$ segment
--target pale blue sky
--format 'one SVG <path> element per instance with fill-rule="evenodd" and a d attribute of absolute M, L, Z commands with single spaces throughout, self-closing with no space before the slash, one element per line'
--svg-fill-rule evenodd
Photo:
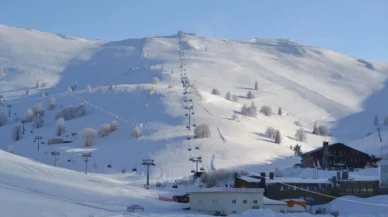
<path fill-rule="evenodd" d="M 256 37 L 273 38 L 287 38 L 305 44 L 322 47 L 359 57 L 368 59 L 388 61 L 388 0 L 259 0 L 0 0 L 0 24 L 37 29 L 43 31 L 68 35 L 91 39 L 99 39 L 116 40 L 128 38 L 158 35 L 171 35 L 176 33 L 178 29 L 206 36 L 235 39 L 247 39 Z"/>

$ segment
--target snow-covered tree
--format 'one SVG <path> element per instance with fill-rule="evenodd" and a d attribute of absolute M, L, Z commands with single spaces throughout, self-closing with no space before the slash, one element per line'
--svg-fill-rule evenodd
<path fill-rule="evenodd" d="M 260 110 L 260 113 L 262 113 L 267 116 L 271 116 L 273 112 L 272 113 L 272 108 L 269 106 L 262 106 Z"/>
<path fill-rule="evenodd" d="M 274 142 L 278 144 L 279 144 L 283 141 L 282 140 L 281 134 L 279 130 L 277 130 L 275 137 L 275 141 Z"/>
<path fill-rule="evenodd" d="M 384 119 L 384 125 L 388 125 L 388 117 L 387 115 Z"/>
<path fill-rule="evenodd" d="M 174 87 L 171 83 L 170 85 L 169 83 L 168 88 L 173 88 Z"/>
<path fill-rule="evenodd" d="M 207 138 L 211 136 L 211 134 L 209 126 L 206 124 L 201 124 L 197 126 L 196 126 L 194 130 L 194 136 L 197 138 Z"/>
<path fill-rule="evenodd" d="M 258 90 L 258 82 L 256 81 L 254 85 L 254 89 L 257 90 Z"/>
<path fill-rule="evenodd" d="M 302 142 L 306 141 L 307 137 L 305 132 L 303 128 L 299 128 L 296 132 L 295 135 L 295 139 L 299 141 L 304 141 Z"/>
<path fill-rule="evenodd" d="M 214 88 L 213 88 L 211 92 L 213 95 L 220 95 L 220 91 L 218 89 Z"/>
<path fill-rule="evenodd" d="M 105 137 L 109 135 L 111 131 L 110 124 L 105 124 L 101 126 L 100 127 L 98 131 L 98 135 L 101 137 Z"/>
<path fill-rule="evenodd" d="M 258 110 L 253 100 L 251 104 L 249 116 L 252 117 L 256 117 L 257 115 Z"/>
<path fill-rule="evenodd" d="M 9 145 L 8 148 L 8 152 L 14 154 L 15 152 L 14 146 L 13 145 Z"/>
<path fill-rule="evenodd" d="M 91 85 L 87 85 L 86 88 L 86 92 L 91 93 L 92 91 Z"/>
<path fill-rule="evenodd" d="M 72 85 L 71 87 L 70 85 L 67 89 L 67 93 L 72 93 L 73 91 Z"/>
<path fill-rule="evenodd" d="M 151 84 L 158 84 L 160 80 L 159 79 L 158 77 L 153 77 L 151 81 Z"/>
<path fill-rule="evenodd" d="M 34 113 L 32 109 L 27 109 L 26 114 L 25 120 L 27 124 L 28 123 L 32 122 L 32 121 L 34 117 Z"/>
<path fill-rule="evenodd" d="M 14 127 L 12 131 L 12 139 L 15 141 L 19 141 L 22 137 L 22 126 L 19 124 L 15 126 Z"/>
<path fill-rule="evenodd" d="M 282 116 L 281 115 L 283 114 L 282 111 L 281 107 L 279 107 L 278 111 L 278 115 Z"/>
<path fill-rule="evenodd" d="M 44 112 L 43 105 L 40 103 L 36 104 L 32 109 L 34 117 L 35 116 L 37 116 L 38 115 L 43 117 L 45 113 Z"/>
<path fill-rule="evenodd" d="M 312 134 L 318 135 L 319 133 L 318 132 L 318 128 L 316 122 L 315 122 L 313 127 Z"/>
<path fill-rule="evenodd" d="M 25 94 L 26 95 L 30 95 L 30 90 L 31 89 L 27 88 Z"/>
<path fill-rule="evenodd" d="M 35 89 L 39 88 L 40 84 L 40 82 L 41 81 L 37 80 L 35 88 L 37 88 Z"/>
<path fill-rule="evenodd" d="M 57 136 L 61 136 L 65 131 L 65 122 L 64 118 L 59 118 L 58 120 L 57 118 L 56 127 L 56 134 Z"/>
<path fill-rule="evenodd" d="M 78 106 L 68 106 L 64 108 L 56 115 L 56 119 L 61 118 L 59 117 L 65 118 L 63 119 L 67 121 L 70 120 L 75 119 L 83 116 L 87 114 L 85 106 L 82 104 Z"/>
<path fill-rule="evenodd" d="M 243 115 L 247 115 L 248 111 L 248 107 L 245 103 L 241 108 L 241 114 Z"/>
<path fill-rule="evenodd" d="M 234 95 L 232 97 L 232 101 L 234 102 L 238 102 L 238 96 Z"/>
<path fill-rule="evenodd" d="M 225 96 L 225 99 L 231 101 L 232 101 L 232 97 L 230 92 L 228 91 Z"/>
<path fill-rule="evenodd" d="M 234 113 L 231 117 L 231 120 L 238 120 L 239 116 L 238 115 Z"/>
<path fill-rule="evenodd" d="M 54 110 L 56 108 L 56 104 L 55 99 L 54 97 L 51 97 L 48 102 L 47 108 L 49 109 L 47 110 Z"/>
<path fill-rule="evenodd" d="M 131 135 L 131 136 L 135 138 L 139 138 L 143 136 L 143 134 L 141 128 L 138 126 L 137 126 L 132 130 Z"/>
<path fill-rule="evenodd" d="M 265 135 L 266 135 L 271 138 L 273 139 L 273 137 L 274 139 L 277 131 L 277 130 L 272 127 L 267 127 L 266 132 L 265 130 Z"/>
<path fill-rule="evenodd" d="M 113 132 L 117 130 L 119 126 L 119 125 L 117 121 L 112 121 L 110 124 L 110 130 Z"/>
<path fill-rule="evenodd" d="M 114 91 L 115 87 L 114 87 L 113 83 L 111 83 L 108 90 L 110 91 Z"/>
<path fill-rule="evenodd" d="M 295 157 L 296 156 L 300 156 L 302 154 L 301 147 L 298 143 L 297 145 L 295 145 L 293 149 Z"/>
<path fill-rule="evenodd" d="M 0 111 L 0 126 L 2 126 L 6 124 L 7 124 L 8 120 L 8 115 L 4 112 Z"/>
<path fill-rule="evenodd" d="M 255 97 L 255 95 L 251 92 L 253 91 L 248 91 L 247 95 L 245 96 L 249 99 L 254 99 Z"/>
<path fill-rule="evenodd" d="M 329 134 L 329 128 L 327 126 L 321 125 L 318 127 L 318 134 L 322 136 L 328 136 Z"/>
<path fill-rule="evenodd" d="M 379 125 L 379 120 L 377 115 L 375 115 L 373 121 L 373 123 L 375 126 Z"/>
<path fill-rule="evenodd" d="M 43 127 L 44 123 L 43 117 L 39 115 L 35 116 L 34 116 L 33 120 L 32 125 L 33 128 L 39 128 Z"/>
<path fill-rule="evenodd" d="M 46 96 L 44 89 L 42 89 L 40 93 L 40 97 L 42 97 Z"/>
<path fill-rule="evenodd" d="M 82 131 L 82 135 L 83 143 L 84 147 L 90 147 L 94 145 L 95 144 L 96 136 L 96 130 L 92 128 L 84 128 Z"/>

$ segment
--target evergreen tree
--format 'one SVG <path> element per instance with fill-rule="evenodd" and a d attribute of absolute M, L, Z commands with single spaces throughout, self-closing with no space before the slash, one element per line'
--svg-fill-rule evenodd
<path fill-rule="evenodd" d="M 282 116 L 280 115 L 282 115 L 282 110 L 280 106 L 278 110 L 278 115 Z"/>
<path fill-rule="evenodd" d="M 257 90 L 258 90 L 258 82 L 256 81 L 254 85 L 254 89 Z"/>
<path fill-rule="evenodd" d="M 312 134 L 314 134 L 318 135 L 318 130 L 316 122 L 315 121 L 313 129 Z"/>

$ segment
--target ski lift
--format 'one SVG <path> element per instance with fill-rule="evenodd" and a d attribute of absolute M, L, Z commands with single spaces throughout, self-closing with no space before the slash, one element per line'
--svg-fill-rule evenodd
<path fill-rule="evenodd" d="M 200 167 L 200 171 L 202 171 L 203 173 L 204 169 L 203 167 L 202 167 Z"/>
<path fill-rule="evenodd" d="M 191 169 L 191 173 L 195 173 L 195 170 L 193 169 Z"/>
<path fill-rule="evenodd" d="M 68 159 L 67 162 L 71 162 L 71 159 Z"/>
<path fill-rule="evenodd" d="M 190 140 L 192 138 L 188 137 L 187 136 L 187 140 Z"/>
<path fill-rule="evenodd" d="M 112 167 L 111 163 L 107 165 L 107 168 L 112 168 Z"/>
<path fill-rule="evenodd" d="M 186 113 L 185 116 L 186 116 L 190 115 Z"/>
<path fill-rule="evenodd" d="M 192 151 L 192 148 L 190 147 L 189 146 L 188 151 Z"/>
<path fill-rule="evenodd" d="M 199 155 L 198 160 L 202 160 L 202 157 L 200 156 Z"/>
<path fill-rule="evenodd" d="M 197 150 L 199 150 L 199 146 L 198 145 L 194 148 Z"/>
<path fill-rule="evenodd" d="M 137 170 L 136 166 L 132 168 L 133 173 L 134 172 L 137 172 Z"/>

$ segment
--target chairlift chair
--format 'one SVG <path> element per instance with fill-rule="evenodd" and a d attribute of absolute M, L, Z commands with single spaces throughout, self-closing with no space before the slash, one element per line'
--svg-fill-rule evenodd
<path fill-rule="evenodd" d="M 194 148 L 197 150 L 199 150 L 199 146 L 198 145 Z"/>
<path fill-rule="evenodd" d="M 188 151 L 192 151 L 191 146 L 190 148 L 189 146 Z"/>
<path fill-rule="evenodd" d="M 187 140 L 190 140 L 192 138 L 188 137 L 187 136 Z"/>
<path fill-rule="evenodd" d="M 112 166 L 113 165 L 109 164 L 108 163 L 107 168 L 111 168 Z"/>
<path fill-rule="evenodd" d="M 192 168 L 191 173 L 195 173 L 195 170 L 193 169 Z"/>
<path fill-rule="evenodd" d="M 204 171 L 204 168 L 202 167 L 200 167 L 200 171 Z"/>

